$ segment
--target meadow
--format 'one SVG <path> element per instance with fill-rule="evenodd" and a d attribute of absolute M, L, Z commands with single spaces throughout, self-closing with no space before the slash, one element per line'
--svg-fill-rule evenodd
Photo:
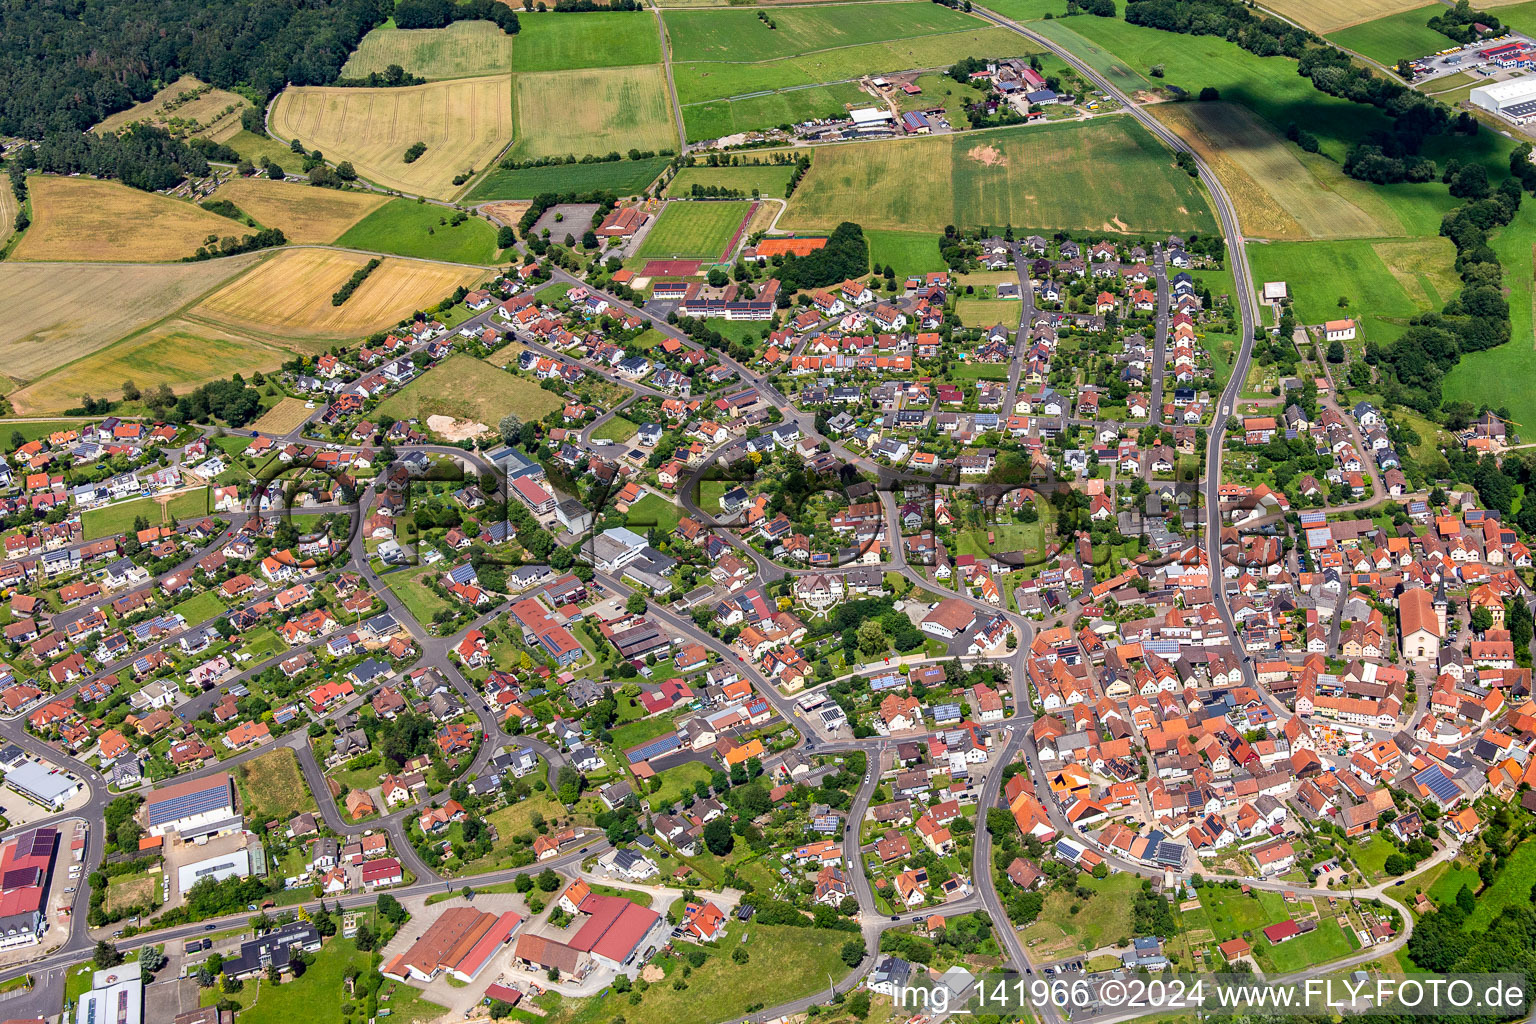
<path fill-rule="evenodd" d="M 481 170 L 491 164 L 512 136 L 510 76 L 460 79 L 402 88 L 289 87 L 276 99 L 269 115 L 274 133 L 285 139 L 299 138 L 307 147 L 321 149 L 331 160 L 350 160 L 360 176 L 385 187 L 441 199 L 450 198 L 461 190 L 451 179 L 472 169 Z M 425 143 L 427 151 L 411 164 L 404 161 L 404 152 L 418 141 Z"/>
<path fill-rule="evenodd" d="M 1399 335 L 1407 318 L 1432 307 L 1438 309 L 1455 286 L 1451 271 L 1455 251 L 1447 239 L 1424 239 L 1377 243 L 1368 240 L 1288 242 L 1249 246 L 1248 255 L 1257 287 L 1267 281 L 1286 280 L 1298 319 L 1307 324 L 1349 316 L 1359 317 L 1365 339 L 1383 343 Z M 1340 297 L 1349 299 L 1348 307 L 1339 306 Z"/>
<path fill-rule="evenodd" d="M 186 75 L 164 87 L 148 100 L 109 116 L 92 130 L 101 133 L 114 133 L 131 124 L 141 122 L 164 128 L 178 135 L 196 135 L 224 142 L 241 130 L 241 112 L 252 104 L 240 94 L 209 87 L 194 76 Z M 199 95 L 191 95 L 199 89 L 207 89 Z"/>
<path fill-rule="evenodd" d="M 107 264 L 31 265 L 8 261 L 0 264 L 0 295 L 8 314 L 0 323 L 0 360 L 8 377 L 25 381 L 38 378 L 65 363 L 76 360 L 156 321 L 191 303 L 258 260 L 254 255 L 194 263 L 125 267 Z"/>
<path fill-rule="evenodd" d="M 1464 355 L 1442 382 L 1443 399 L 1471 401 L 1476 408 L 1485 404 L 1508 409 L 1519 433 L 1528 436 L 1536 426 L 1536 390 L 1530 387 L 1531 376 L 1536 367 L 1536 353 L 1533 349 L 1533 262 L 1532 239 L 1536 237 L 1536 211 L 1523 203 L 1513 222 L 1495 234 L 1490 243 L 1503 264 L 1513 339 L 1500 347 Z"/>
<path fill-rule="evenodd" d="M 340 72 L 343 78 L 362 78 L 371 73 L 383 73 L 392 63 L 419 77 L 436 80 L 503 74 L 511 69 L 514 36 L 508 35 L 490 21 L 456 21 L 441 29 L 397 29 L 392 22 L 369 32 L 360 42 Z"/>
<path fill-rule="evenodd" d="M 662 19 L 671 42 L 672 61 L 739 60 L 745 55 L 756 61 L 791 56 L 818 50 L 975 28 L 979 19 L 937 4 L 892 3 L 851 7 L 834 4 L 799 7 L 775 12 L 772 17 L 775 27 L 771 28 L 750 9 L 705 10 L 668 10 Z"/>
<path fill-rule="evenodd" d="M 809 88 L 800 88 L 732 101 L 719 100 L 683 106 L 684 125 L 689 143 L 822 118 L 845 117 L 850 106 L 863 106 L 871 98 L 852 83 L 839 83 Z"/>
<path fill-rule="evenodd" d="M 646 236 L 636 255 L 642 258 L 703 258 L 710 261 L 720 261 L 750 209 L 750 203 L 745 201 L 708 201 L 704 202 L 670 202 Z"/>
<path fill-rule="evenodd" d="M 1402 58 L 1415 58 L 1436 52 L 1454 44 L 1448 38 L 1427 26 L 1428 19 L 1442 8 L 1437 4 L 1430 4 L 1355 25 L 1329 34 L 1327 38 L 1337 45 L 1362 54 L 1383 64 L 1394 65 Z"/>
<path fill-rule="evenodd" d="M 179 393 L 209 381 L 227 378 L 235 372 L 245 374 L 276 369 L 291 353 L 234 332 L 172 319 L 65 364 L 8 396 L 18 414 L 33 415 L 58 412 L 81 405 L 81 396 L 118 397 L 126 380 L 145 391 L 166 384 Z"/>
<path fill-rule="evenodd" d="M 854 220 L 868 229 L 940 233 L 946 225 L 1085 230 L 1130 233 L 1210 231 L 1215 224 L 1196 182 L 1175 166 L 1169 153 L 1129 117 L 1103 117 L 1083 124 L 1059 123 L 963 134 L 827 147 L 820 149 L 778 226 L 786 230 L 830 230 L 843 220 Z M 1119 169 L 1114 177 L 1098 172 L 1108 165 Z"/>
<path fill-rule="evenodd" d="M 234 773 L 245 814 L 256 821 L 275 819 L 284 820 L 303 811 L 316 809 L 315 801 L 303 779 L 294 752 L 288 748 L 279 748 L 236 766 Z"/>
<path fill-rule="evenodd" d="M 1212 165 L 1234 203 L 1246 236 L 1285 239 L 1356 237 L 1378 237 L 1400 233 L 1404 227 L 1373 186 L 1344 176 L 1333 162 L 1304 152 L 1272 131 L 1244 107 L 1229 102 L 1158 104 L 1149 109 Z"/>
<path fill-rule="evenodd" d="M 1021 319 L 1022 305 L 1020 301 L 1006 300 L 962 298 L 956 302 L 956 313 L 964 327 L 985 328 L 998 324 L 1002 324 L 1011 330 L 1016 329 Z"/>
<path fill-rule="evenodd" d="M 291 164 L 297 159 L 289 147 L 265 135 L 259 135 L 242 129 L 225 143 L 254 165 L 259 166 L 266 160 L 272 160 L 280 165 Z"/>
<path fill-rule="evenodd" d="M 943 271 L 947 268 L 938 250 L 939 233 L 929 233 L 866 229 L 864 233 L 869 243 L 872 264 L 894 267 L 898 280 L 913 274 Z"/>
<path fill-rule="evenodd" d="M 639 194 L 652 183 L 669 162 L 665 156 L 636 161 L 625 160 L 599 163 L 550 165 L 518 169 L 495 168 L 479 180 L 467 200 L 472 203 L 498 199 L 530 198 L 547 191 L 587 191 L 595 189 L 609 189 L 622 196 Z"/>
<path fill-rule="evenodd" d="M 516 136 L 511 155 L 520 159 L 568 155 L 606 154 L 612 151 L 675 149 L 679 143 L 663 71 L 658 65 L 519 74 L 515 76 Z"/>
<path fill-rule="evenodd" d="M 533 422 L 562 407 L 561 397 L 531 382 L 467 355 L 455 354 L 406 386 L 379 406 L 379 414 L 392 416 L 399 420 L 414 420 L 423 425 L 428 417 L 438 415 L 494 426 L 508 413 L 514 413 L 525 422 Z"/>
<path fill-rule="evenodd" d="M 404 256 L 434 259 L 470 264 L 489 264 L 497 256 L 496 228 L 479 216 L 472 216 L 457 225 L 450 225 L 451 211 L 439 206 L 406 199 L 395 199 L 376 209 L 350 228 L 336 243 L 342 246 Z"/>
<path fill-rule="evenodd" d="M 693 185 L 731 189 L 750 195 L 755 189 L 766 197 L 781 198 L 794 170 L 793 165 L 785 164 L 744 165 L 729 167 L 694 166 L 681 168 L 668 185 L 665 194 L 669 197 L 688 196 Z"/>
<path fill-rule="evenodd" d="M 331 305 L 331 296 L 369 258 L 364 254 L 320 249 L 295 249 L 283 251 L 199 303 L 191 313 L 222 326 L 299 338 L 352 338 L 390 327 L 417 310 L 436 303 L 460 285 L 476 285 L 483 273 L 476 269 L 387 257 L 340 307 Z"/>
<path fill-rule="evenodd" d="M 20 261 L 78 261 L 143 262 L 176 261 L 193 254 L 210 234 L 221 236 L 242 233 L 241 225 L 187 202 L 135 189 L 112 181 L 34 174 L 28 179 L 32 208 L 32 225 L 21 238 L 10 258 Z"/>
<path fill-rule="evenodd" d="M 330 243 L 355 223 L 387 202 L 386 197 L 370 192 L 315 188 L 311 186 L 256 177 L 246 178 L 236 177 L 220 186 L 210 198 L 229 201 L 264 227 L 279 228 L 291 243 Z"/>
<path fill-rule="evenodd" d="M 512 70 L 519 72 L 539 72 L 586 68 L 660 64 L 662 57 L 656 18 L 648 11 L 638 12 L 599 12 L 580 17 L 524 15 L 512 49 Z"/>

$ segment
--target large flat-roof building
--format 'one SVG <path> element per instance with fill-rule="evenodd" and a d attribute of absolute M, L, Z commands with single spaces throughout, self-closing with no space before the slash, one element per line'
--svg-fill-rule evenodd
<path fill-rule="evenodd" d="M 237 814 L 233 780 L 226 771 L 204 778 L 189 780 L 154 791 L 147 800 L 144 809 L 146 830 L 152 835 L 161 836 L 174 831 L 187 840 L 230 831 L 243 826 L 242 818 Z"/>
<path fill-rule="evenodd" d="M 185 893 L 206 877 L 218 882 L 230 877 L 250 877 L 251 871 L 249 851 L 244 847 L 181 866 L 178 870 L 178 892 Z"/>
<path fill-rule="evenodd" d="M 58 829 L 43 827 L 24 833 L 0 850 L 0 949 L 33 944 L 40 940 L 47 926 L 46 904 L 49 885 L 58 845 Z"/>
<path fill-rule="evenodd" d="M 143 1024 L 143 984 L 138 963 L 128 963 L 119 967 L 96 971 L 93 976 L 92 988 L 81 997 L 77 1005 L 75 1018 L 76 1024 Z"/>
<path fill-rule="evenodd" d="M 80 782 L 62 771 L 52 771 L 45 766 L 28 759 L 5 774 L 5 783 L 7 787 L 41 806 L 56 811 L 61 809 L 80 789 Z"/>
<path fill-rule="evenodd" d="M 1536 114 L 1536 76 L 1528 76 L 1477 86 L 1470 91 L 1469 99 L 1472 104 L 1510 120 L 1519 122 Z"/>

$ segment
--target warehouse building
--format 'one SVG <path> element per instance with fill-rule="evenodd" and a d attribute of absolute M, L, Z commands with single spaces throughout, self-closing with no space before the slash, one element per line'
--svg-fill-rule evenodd
<path fill-rule="evenodd" d="M 1471 90 L 1469 98 L 1472 104 L 1518 124 L 1536 114 L 1536 76 L 1528 76 L 1479 86 Z"/>
<path fill-rule="evenodd" d="M 61 771 L 51 771 L 45 766 L 33 761 L 25 761 L 6 774 L 5 783 L 7 787 L 39 805 L 54 811 L 60 810 L 80 789 L 80 782 Z"/>
<path fill-rule="evenodd" d="M 58 829 L 43 827 L 23 834 L 0 850 L 0 950 L 39 942 L 47 926 L 46 900 L 58 845 Z"/>
<path fill-rule="evenodd" d="M 96 971 L 93 976 L 92 988 L 80 997 L 75 1016 L 76 1024 L 141 1024 L 143 1017 L 143 984 L 137 963 L 130 963 L 119 967 Z"/>
<path fill-rule="evenodd" d="M 181 866 L 178 870 L 178 892 L 185 893 L 204 878 L 211 878 L 215 883 L 231 877 L 248 877 L 251 873 L 250 857 L 247 848 L 242 848 Z"/>
<path fill-rule="evenodd" d="M 411 980 L 429 982 L 445 971 L 460 982 L 471 982 L 516 931 L 523 919 L 515 912 L 483 913 L 469 907 L 456 907 L 445 911 L 422 934 L 407 951 L 393 958 L 382 970 L 383 975 L 402 981 Z"/>

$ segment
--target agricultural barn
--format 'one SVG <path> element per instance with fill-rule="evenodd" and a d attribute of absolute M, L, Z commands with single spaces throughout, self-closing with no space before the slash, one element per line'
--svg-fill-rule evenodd
<path fill-rule="evenodd" d="M 1469 98 L 1474 105 L 1517 123 L 1536 114 L 1536 76 L 1530 76 L 1479 86 L 1471 90 Z"/>

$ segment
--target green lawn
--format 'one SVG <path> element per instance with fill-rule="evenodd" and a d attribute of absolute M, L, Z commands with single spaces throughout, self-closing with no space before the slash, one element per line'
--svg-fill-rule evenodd
<path fill-rule="evenodd" d="M 1436 305 L 1421 288 L 1421 299 L 1411 297 L 1370 240 L 1316 241 L 1279 242 L 1249 247 L 1249 258 L 1257 288 L 1267 281 L 1286 281 L 1298 319 L 1310 325 L 1351 315 L 1359 316 L 1364 337 L 1380 341 L 1400 331 L 1401 321 Z M 1339 306 L 1340 297 L 1350 300 L 1347 307 Z"/>
<path fill-rule="evenodd" d="M 150 526 L 160 525 L 163 519 L 161 505 L 154 498 L 139 498 L 85 511 L 82 516 L 82 526 L 85 539 L 90 540 L 121 534 L 132 529 L 136 517 L 143 517 Z"/>
<path fill-rule="evenodd" d="M 663 808 L 694 792 L 696 782 L 708 783 L 712 776 L 711 769 L 703 764 L 690 761 L 665 770 L 656 777 L 662 780 L 661 788 L 646 797 L 653 809 Z"/>
<path fill-rule="evenodd" d="M 383 578 L 387 585 L 405 605 L 410 614 L 422 625 L 431 624 L 436 613 L 450 606 L 426 584 L 425 579 L 439 570 L 434 566 L 423 566 L 418 568 L 386 574 Z"/>
<path fill-rule="evenodd" d="M 899 281 L 910 275 L 944 271 L 946 266 L 940 254 L 937 233 L 866 229 L 864 233 L 869 243 L 872 263 L 882 266 L 893 266 Z"/>
<path fill-rule="evenodd" d="M 354 941 L 337 935 L 328 940 L 302 978 L 285 981 L 279 985 L 261 984 L 258 997 L 239 1014 L 242 1024 L 286 1024 L 301 1020 L 309 1024 L 338 1024 L 350 1018 L 343 1010 L 352 1005 L 345 982 L 348 975 L 375 970 L 376 954 L 358 951 Z M 380 990 L 379 1006 L 391 1010 L 388 1020 L 408 1024 L 432 1019 L 443 1014 L 445 1008 L 424 1000 L 416 989 L 386 980 Z M 247 982 L 247 990 L 256 984 Z M 386 1000 L 384 992 L 393 992 Z"/>
<path fill-rule="evenodd" d="M 484 265 L 492 263 L 496 255 L 496 228 L 480 217 L 472 216 L 458 225 L 450 226 L 448 221 L 454 212 L 441 207 L 406 199 L 395 199 L 378 208 L 349 229 L 336 243 L 341 246 L 411 257 Z"/>
<path fill-rule="evenodd" d="M 267 159 L 286 167 L 294 162 L 295 156 L 290 147 L 280 143 L 268 136 L 260 136 L 246 130 L 241 130 L 225 143 L 247 160 L 258 166 Z"/>
<path fill-rule="evenodd" d="M 615 415 L 606 421 L 593 431 L 592 437 L 597 440 L 626 441 L 635 435 L 639 428 L 639 425 L 620 415 Z"/>
<path fill-rule="evenodd" d="M 1270 971 L 1282 973 L 1294 972 L 1348 955 L 1357 946 L 1340 928 L 1335 917 L 1325 907 L 1317 928 L 1279 945 L 1272 945 L 1259 933 L 1252 944 L 1255 956 L 1260 965 Z"/>
<path fill-rule="evenodd" d="M 688 196 L 693 185 L 731 189 L 750 196 L 754 189 L 766 197 L 781 198 L 795 168 L 790 164 L 747 164 L 739 166 L 718 167 L 698 166 L 682 168 L 667 186 L 666 193 L 667 197 Z"/>
<path fill-rule="evenodd" d="M 751 203 L 743 201 L 669 202 L 639 248 L 637 255 L 643 258 L 701 258 L 713 261 L 721 260 L 747 215 Z"/>
<path fill-rule="evenodd" d="M 295 753 L 291 748 L 280 747 L 253 759 L 241 763 L 233 770 L 246 817 L 258 822 L 275 819 L 284 821 L 305 810 L 315 811 L 318 807 L 300 771 Z"/>
<path fill-rule="evenodd" d="M 1491 885 L 1477 896 L 1477 906 L 1465 923 L 1464 928 L 1470 931 L 1485 929 L 1506 907 L 1526 902 L 1536 881 L 1536 842 L 1525 842 L 1514 850 Z"/>
<path fill-rule="evenodd" d="M 958 554 L 971 554 L 979 557 L 996 552 L 1023 550 L 1042 553 L 1045 548 L 1045 522 L 1041 520 L 1034 523 L 1022 524 L 996 524 L 977 530 L 968 530 L 958 535 L 955 546 Z M 993 542 L 989 544 L 986 537 L 989 532 L 993 535 Z"/>
<path fill-rule="evenodd" d="M 1012 330 L 1018 327 L 1022 313 L 1022 302 L 1014 300 L 960 298 L 956 303 L 956 313 L 964 327 L 984 328 L 1000 324 Z"/>
<path fill-rule="evenodd" d="M 167 504 L 167 514 L 169 519 L 177 522 L 200 518 L 210 513 L 208 488 L 204 487 L 177 494 Z"/>
<path fill-rule="evenodd" d="M 430 416 L 441 415 L 480 423 L 491 429 L 508 413 L 515 413 L 525 422 L 532 422 L 563 406 L 560 396 L 544 389 L 535 383 L 468 355 L 455 354 L 414 380 L 378 407 L 378 412 L 404 420 L 417 420 L 424 426 Z"/>
<path fill-rule="evenodd" d="M 1080 875 L 1081 883 L 1095 893 L 1081 905 L 1072 894 L 1055 889 L 1048 893 L 1039 918 L 1021 932 L 1026 949 L 1037 951 L 1045 957 L 1128 942 L 1132 935 L 1132 903 L 1134 893 L 1139 890 L 1141 879 L 1134 874 L 1119 873 L 1102 880 Z M 1077 914 L 1071 912 L 1073 905 L 1080 905 Z"/>
<path fill-rule="evenodd" d="M 958 363 L 951 366 L 948 372 L 949 377 L 956 381 L 1007 381 L 1010 375 L 1010 366 L 1006 363 Z M 1006 324 L 1011 328 L 1015 324 Z"/>
<path fill-rule="evenodd" d="M 612 746 L 622 757 L 622 752 L 633 747 L 675 731 L 674 719 L 672 715 L 664 713 L 659 715 L 636 720 L 611 730 Z"/>
<path fill-rule="evenodd" d="M 1181 914 L 1182 929 L 1191 936 L 1191 942 L 1223 942 L 1271 924 L 1285 920 L 1288 916 L 1282 895 L 1256 889 L 1245 895 L 1238 889 L 1208 885 L 1198 891 L 1202 909 Z"/>
<path fill-rule="evenodd" d="M 197 626 L 223 613 L 228 608 L 216 591 L 208 591 L 181 602 L 172 607 L 172 612 L 182 615 L 189 627 Z"/>
<path fill-rule="evenodd" d="M 269 627 L 262 627 L 245 634 L 245 642 L 242 651 L 251 655 L 252 661 L 258 663 L 283 652 L 287 649 L 286 643 Z"/>
<path fill-rule="evenodd" d="M 1430 5 L 1380 18 L 1331 33 L 1326 38 L 1338 45 L 1390 66 L 1405 58 L 1413 59 L 1436 52 L 1452 44 L 1451 40 L 1426 26 L 1429 18 L 1442 9 L 1439 4 Z"/>
<path fill-rule="evenodd" d="M 586 17 L 546 16 L 523 13 L 512 49 L 512 70 L 519 72 L 552 71 L 596 67 L 610 67 L 661 63 L 661 50 L 656 21 L 650 12 L 599 12 Z"/>
<path fill-rule="evenodd" d="M 652 492 L 631 506 L 625 518 L 628 526 L 638 532 L 644 533 L 653 527 L 661 529 L 665 534 L 674 532 L 681 517 L 681 510 L 678 505 Z"/>
<path fill-rule="evenodd" d="M 835 981 L 849 972 L 838 955 L 849 934 L 836 930 L 745 924 L 732 921 L 719 949 L 702 947 L 708 959 L 684 981 L 679 961 L 666 957 L 659 961 L 670 978 L 684 983 L 653 983 L 636 1003 L 631 997 L 614 994 L 570 1002 L 575 1024 L 585 1021 L 607 1021 L 616 1014 L 632 1024 L 700 1024 L 743 1016 L 753 1007 L 770 1005 L 825 990 L 829 977 Z M 742 966 L 730 958 L 737 947 L 746 949 L 749 960 Z M 540 1007 L 560 1006 L 561 999 L 540 996 Z"/>
<path fill-rule="evenodd" d="M 620 196 L 633 195 L 645 190 L 669 162 L 665 156 L 637 161 L 626 160 L 596 163 L 551 165 L 511 170 L 498 167 L 490 171 L 474 188 L 468 201 L 475 203 L 500 199 L 530 199 L 544 192 L 611 190 Z"/>

